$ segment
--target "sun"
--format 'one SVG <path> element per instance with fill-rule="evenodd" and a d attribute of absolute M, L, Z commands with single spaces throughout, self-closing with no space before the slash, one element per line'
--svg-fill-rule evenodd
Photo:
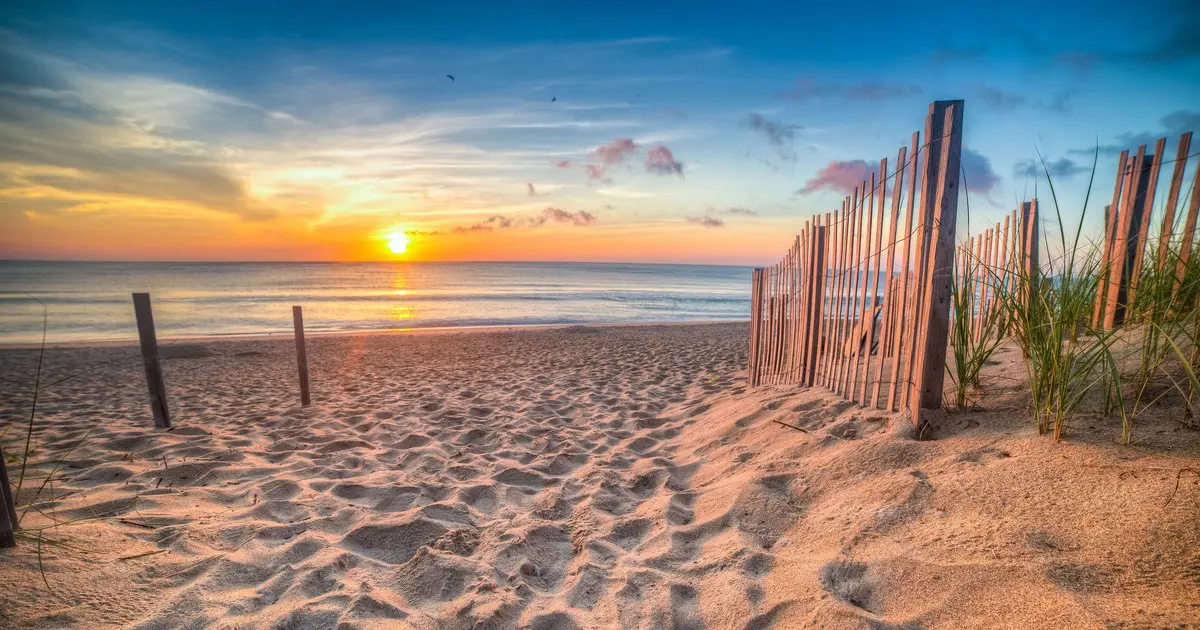
<path fill-rule="evenodd" d="M 405 253 L 408 247 L 410 240 L 407 234 L 403 232 L 397 232 L 387 235 L 387 246 L 390 252 L 396 255 L 400 255 Z"/>

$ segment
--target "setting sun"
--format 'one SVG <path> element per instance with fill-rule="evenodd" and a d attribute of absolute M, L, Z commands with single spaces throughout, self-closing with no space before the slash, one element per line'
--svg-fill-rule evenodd
<path fill-rule="evenodd" d="M 402 232 L 398 232 L 387 235 L 387 248 L 394 254 L 398 255 L 406 253 L 409 243 L 409 238 L 407 234 Z"/>

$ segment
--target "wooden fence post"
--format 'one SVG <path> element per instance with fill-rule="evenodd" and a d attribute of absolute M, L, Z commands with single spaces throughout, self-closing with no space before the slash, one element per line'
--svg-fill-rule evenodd
<path fill-rule="evenodd" d="M 1021 225 L 1022 231 L 1020 252 L 1023 272 L 1028 281 L 1027 289 L 1028 293 L 1025 297 L 1026 308 L 1031 308 L 1040 280 L 1039 274 L 1040 270 L 1038 262 L 1040 251 L 1039 232 L 1038 228 L 1039 222 L 1037 200 L 1033 199 L 1029 202 L 1022 202 L 1021 207 Z"/>
<path fill-rule="evenodd" d="M 17 527 L 18 520 L 15 509 L 15 505 L 7 469 L 7 463 L 1 446 L 0 449 L 0 500 L 3 504 L 0 508 L 0 548 L 10 548 L 15 547 L 15 531 Z"/>
<path fill-rule="evenodd" d="M 133 293 L 132 295 L 142 355 L 149 393 L 151 408 L 156 428 L 171 428 L 170 415 L 155 330 L 149 293 Z"/>
<path fill-rule="evenodd" d="M 751 294 L 749 340 L 747 373 L 746 377 L 748 384 L 752 387 L 757 385 L 755 378 L 757 359 L 759 307 L 759 269 L 752 269 L 751 284 Z"/>
<path fill-rule="evenodd" d="M 964 102 L 960 100 L 933 102 L 930 107 L 931 126 L 935 135 L 929 138 L 928 176 L 922 201 L 923 215 L 932 220 L 930 250 L 924 274 L 925 294 L 917 323 L 918 339 L 916 369 L 912 372 L 916 377 L 916 395 L 911 404 L 912 417 L 919 433 L 923 426 L 920 408 L 937 409 L 942 407 L 943 388 L 951 302 L 961 158 Z"/>
<path fill-rule="evenodd" d="M 301 306 L 293 306 L 293 315 L 296 347 L 302 406 L 308 406 L 311 404 L 304 332 L 304 328 L 302 310 Z"/>
<path fill-rule="evenodd" d="M 808 275 L 810 282 L 807 318 L 807 330 L 808 342 L 806 347 L 807 353 L 804 363 L 806 372 L 802 377 L 802 384 L 812 386 L 815 382 L 817 373 L 818 347 L 821 337 L 824 317 L 823 310 L 824 284 L 826 270 L 825 261 L 826 227 L 818 223 L 812 232 L 809 261 L 811 266 Z"/>

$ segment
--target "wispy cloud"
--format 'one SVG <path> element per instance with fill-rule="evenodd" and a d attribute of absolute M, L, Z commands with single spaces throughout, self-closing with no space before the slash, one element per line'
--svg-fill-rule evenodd
<path fill-rule="evenodd" d="M 707 228 L 717 228 L 724 227 L 725 224 L 723 220 L 719 218 L 708 216 L 691 216 L 684 218 L 689 222 L 701 225 Z"/>
<path fill-rule="evenodd" d="M 770 120 L 758 113 L 750 113 L 746 120 L 746 126 L 762 134 L 767 139 L 768 143 L 777 148 L 781 157 L 786 160 L 794 160 L 796 156 L 793 147 L 796 134 L 801 128 L 800 126 L 788 124 Z"/>
<path fill-rule="evenodd" d="M 986 106 L 999 111 L 1013 111 L 1026 107 L 1051 111 L 1064 114 L 1070 111 L 1069 103 L 1071 96 L 1071 92 L 1063 92 L 1049 101 L 1031 100 L 1021 94 L 1010 92 L 993 87 L 983 87 L 975 91 L 977 95 Z"/>
<path fill-rule="evenodd" d="M 597 219 L 595 215 L 585 210 L 569 211 L 554 207 L 547 207 L 537 216 L 510 217 L 503 215 L 493 215 L 475 224 L 454 227 L 452 231 L 461 234 L 480 232 L 488 232 L 500 229 L 529 228 L 541 227 L 549 223 L 560 223 L 583 227 L 593 225 Z"/>
<path fill-rule="evenodd" d="M 1160 119 L 1161 131 L 1155 132 L 1150 131 L 1121 133 L 1116 136 L 1115 142 L 1102 144 L 1087 148 L 1073 149 L 1067 152 L 1075 155 L 1088 156 L 1093 155 L 1098 149 L 1100 153 L 1109 154 L 1115 154 L 1127 149 L 1135 149 L 1141 145 L 1153 145 L 1160 137 L 1167 137 L 1169 141 L 1187 131 L 1200 131 L 1200 111 L 1186 110 L 1178 110 L 1168 114 Z"/>
<path fill-rule="evenodd" d="M 742 207 L 731 207 L 724 210 L 723 212 L 727 214 L 735 215 L 750 216 L 757 216 L 758 212 L 753 210 Z"/>
<path fill-rule="evenodd" d="M 1067 177 L 1091 171 L 1090 166 L 1086 166 L 1065 157 L 1057 160 L 1046 160 L 1044 167 L 1041 162 L 1029 159 L 1019 161 L 1014 167 L 1014 177 L 1021 178 L 1039 178 L 1048 172 L 1051 177 Z"/>
<path fill-rule="evenodd" d="M 880 80 L 869 80 L 852 83 L 821 82 L 807 77 L 798 77 L 791 87 L 778 91 L 776 97 L 801 102 L 825 98 L 836 98 L 853 101 L 881 102 L 892 99 L 915 96 L 922 93 L 922 89 L 917 85 L 909 83 L 893 83 Z"/>

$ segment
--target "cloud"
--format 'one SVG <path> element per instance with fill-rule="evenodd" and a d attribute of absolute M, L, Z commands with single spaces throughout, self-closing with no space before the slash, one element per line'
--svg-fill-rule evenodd
<path fill-rule="evenodd" d="M 583 226 L 592 225 L 596 220 L 595 215 L 584 210 L 573 211 L 568 211 L 552 207 L 548 207 L 543 211 L 542 218 L 544 223 L 547 220 L 563 223 L 568 223 L 579 226 Z"/>
<path fill-rule="evenodd" d="M 1072 95 L 1070 92 L 1063 92 L 1050 101 L 1031 101 L 1023 95 L 1006 91 L 993 87 L 984 87 L 977 90 L 976 94 L 985 105 L 993 109 L 1003 111 L 1012 111 L 1025 107 L 1040 109 L 1062 113 L 1067 113 L 1070 109 L 1068 102 Z"/>
<path fill-rule="evenodd" d="M 790 148 L 795 136 L 795 132 L 801 128 L 795 125 L 789 125 L 769 120 L 757 113 L 751 113 L 748 117 L 746 123 L 750 128 L 763 133 L 767 138 L 769 143 L 780 148 Z"/>
<path fill-rule="evenodd" d="M 870 80 L 846 84 L 818 82 L 806 77 L 798 77 L 791 87 L 777 92 L 776 97 L 801 102 L 825 98 L 838 98 L 851 101 L 881 102 L 892 99 L 919 95 L 923 90 L 915 84 L 901 83 L 890 83 L 879 80 Z"/>
<path fill-rule="evenodd" d="M 719 218 L 708 216 L 700 216 L 696 217 L 685 217 L 686 221 L 698 224 L 708 228 L 719 228 L 724 226 L 724 221 Z"/>
<path fill-rule="evenodd" d="M 635 153 L 638 147 L 632 139 L 628 138 L 619 138 L 609 143 L 592 149 L 590 155 L 603 166 L 607 167 L 620 164 Z"/>
<path fill-rule="evenodd" d="M 724 210 L 724 213 L 734 215 L 753 216 L 757 216 L 759 212 L 742 207 L 731 207 Z"/>
<path fill-rule="evenodd" d="M 1000 178 L 993 170 L 989 159 L 980 153 L 963 146 L 961 156 L 961 165 L 966 182 L 965 188 L 970 192 L 986 193 L 992 190 L 999 182 Z"/>
<path fill-rule="evenodd" d="M 1051 177 L 1068 177 L 1090 171 L 1090 168 L 1064 157 L 1057 160 L 1050 160 L 1045 163 L 1045 170 L 1040 162 L 1033 160 L 1021 160 L 1014 167 L 1014 177 L 1028 177 L 1037 178 L 1042 177 L 1047 170 Z"/>
<path fill-rule="evenodd" d="M 610 169 L 623 165 L 641 149 L 632 138 L 618 138 L 608 143 L 598 146 L 589 151 L 587 162 L 581 163 L 568 160 L 561 160 L 554 162 L 555 167 L 566 169 L 578 167 L 583 169 L 589 181 L 597 182 L 611 182 L 608 173 Z"/>
<path fill-rule="evenodd" d="M 1128 132 L 1117 135 L 1115 142 L 1086 148 L 1072 149 L 1067 152 L 1076 155 L 1089 156 L 1094 155 L 1097 149 L 1103 154 L 1117 154 L 1126 149 L 1134 150 L 1139 146 L 1144 144 L 1150 146 L 1154 145 L 1158 139 L 1165 136 L 1169 141 L 1185 132 L 1200 130 L 1200 111 L 1178 110 L 1165 115 L 1159 122 L 1163 131 L 1157 132 Z"/>
<path fill-rule="evenodd" d="M 676 175 L 683 176 L 683 163 L 676 160 L 671 150 L 664 145 L 659 144 L 649 148 L 645 162 L 646 171 L 661 175 Z"/>
<path fill-rule="evenodd" d="M 863 160 L 835 161 L 830 162 L 819 170 L 816 176 L 806 181 L 805 185 L 799 190 L 797 194 L 807 194 L 823 190 L 828 190 L 848 194 L 868 178 L 875 167 Z"/>
<path fill-rule="evenodd" d="M 1003 91 L 999 89 L 990 87 L 984 87 L 979 89 L 977 93 L 981 100 L 987 105 L 993 108 L 1001 110 L 1012 110 L 1020 107 L 1026 104 L 1027 100 L 1024 96 L 1017 94 Z"/>
<path fill-rule="evenodd" d="M 553 207 L 546 207 L 539 215 L 513 218 L 498 214 L 493 215 L 482 221 L 471 225 L 454 227 L 452 232 L 462 234 L 484 232 L 506 229 L 534 228 L 540 227 L 548 223 L 563 223 L 578 226 L 589 226 L 594 224 L 597 219 L 595 215 L 585 210 L 569 211 Z"/>

